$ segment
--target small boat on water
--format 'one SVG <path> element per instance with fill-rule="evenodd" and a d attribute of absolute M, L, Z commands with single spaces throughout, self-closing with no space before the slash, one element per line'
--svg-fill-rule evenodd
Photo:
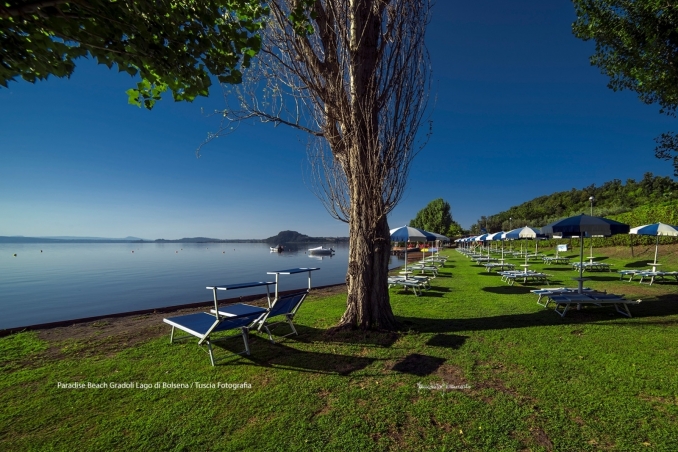
<path fill-rule="evenodd" d="M 314 248 L 308 249 L 309 254 L 312 255 L 331 255 L 335 253 L 335 251 L 331 248 L 324 248 L 321 246 Z"/>
<path fill-rule="evenodd" d="M 284 249 L 282 245 L 278 245 L 274 247 L 270 247 L 270 252 L 280 252 L 284 251 Z"/>

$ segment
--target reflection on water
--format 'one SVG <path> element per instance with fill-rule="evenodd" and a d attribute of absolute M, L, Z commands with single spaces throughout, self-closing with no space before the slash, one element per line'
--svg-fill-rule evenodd
<path fill-rule="evenodd" d="M 334 257 L 331 255 L 309 255 L 307 256 L 311 259 L 318 260 L 322 261 L 324 259 L 331 259 Z"/>
<path fill-rule="evenodd" d="M 336 252 L 334 256 L 310 256 L 305 246 L 277 253 L 271 252 L 268 243 L 154 243 L 150 244 L 128 243 L 81 244 L 55 244 L 0 244 L 0 308 L 3 314 L 0 318 L 0 328 L 5 328 L 114 313 L 191 303 L 211 300 L 211 294 L 205 286 L 275 279 L 265 272 L 298 267 L 320 267 L 320 271 L 313 272 L 312 281 L 314 287 L 344 283 L 348 259 L 348 245 L 332 245 Z M 306 287 L 307 274 L 280 277 L 280 291 Z M 261 289 L 253 288 L 235 292 L 228 297 L 261 293 Z"/>

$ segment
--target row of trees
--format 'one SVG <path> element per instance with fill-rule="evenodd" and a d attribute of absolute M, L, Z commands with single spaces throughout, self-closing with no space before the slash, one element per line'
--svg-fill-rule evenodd
<path fill-rule="evenodd" d="M 507 230 L 518 227 L 527 226 L 540 227 L 567 216 L 576 215 L 582 213 L 590 213 L 591 209 L 590 197 L 594 197 L 593 204 L 594 216 L 606 216 L 615 215 L 630 211 L 639 206 L 650 204 L 655 204 L 667 201 L 678 201 L 678 183 L 669 177 L 655 176 L 648 171 L 641 180 L 628 179 L 625 184 L 617 179 L 607 182 L 599 187 L 592 185 L 579 190 L 574 189 L 539 197 L 494 215 L 480 218 L 471 228 L 471 233 L 478 233 L 483 228 L 492 231 Z"/>

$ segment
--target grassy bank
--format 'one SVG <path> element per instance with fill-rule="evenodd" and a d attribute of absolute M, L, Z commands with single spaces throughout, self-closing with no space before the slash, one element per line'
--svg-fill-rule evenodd
<path fill-rule="evenodd" d="M 593 308 L 572 312 L 564 319 L 536 304 L 536 297 L 528 292 L 536 286 L 509 286 L 452 250 L 449 262 L 424 297 L 391 289 L 393 309 L 402 327 L 398 333 L 333 333 L 327 329 L 337 322 L 345 307 L 345 294 L 313 296 L 302 306 L 297 321 L 300 334 L 271 345 L 261 335 L 252 338 L 252 356 L 224 359 L 214 369 L 194 341 L 169 345 L 169 329 L 159 317 L 128 319 L 127 325 L 104 321 L 56 330 L 21 333 L 0 339 L 0 444 L 3 450 L 100 450 L 119 449 L 184 450 L 673 450 L 678 442 L 678 350 L 678 282 L 649 285 L 620 281 L 614 273 L 593 274 L 589 286 L 644 299 L 642 304 L 630 307 L 635 318 L 629 319 L 616 314 L 612 308 Z M 595 250 L 617 269 L 631 268 L 648 261 L 644 255 L 631 257 L 627 248 Z M 554 275 L 554 285 L 571 285 L 575 273 L 567 266 L 534 266 Z M 676 252 L 659 253 L 664 267 L 678 270 Z M 66 389 L 59 383 L 99 384 L 102 388 Z M 235 340 L 215 352 L 218 358 L 242 345 Z M 248 387 L 235 389 L 227 385 L 245 383 Z M 112 388 L 123 383 L 132 387 Z"/>

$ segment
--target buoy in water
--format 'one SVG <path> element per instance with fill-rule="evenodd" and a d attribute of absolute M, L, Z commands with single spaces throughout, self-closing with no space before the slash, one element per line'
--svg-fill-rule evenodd
<path fill-rule="evenodd" d="M 15 253 L 14 252 L 13 257 L 17 257 L 17 254 Z"/>
<path fill-rule="evenodd" d="M 134 250 L 132 250 L 131 253 L 134 253 Z"/>

